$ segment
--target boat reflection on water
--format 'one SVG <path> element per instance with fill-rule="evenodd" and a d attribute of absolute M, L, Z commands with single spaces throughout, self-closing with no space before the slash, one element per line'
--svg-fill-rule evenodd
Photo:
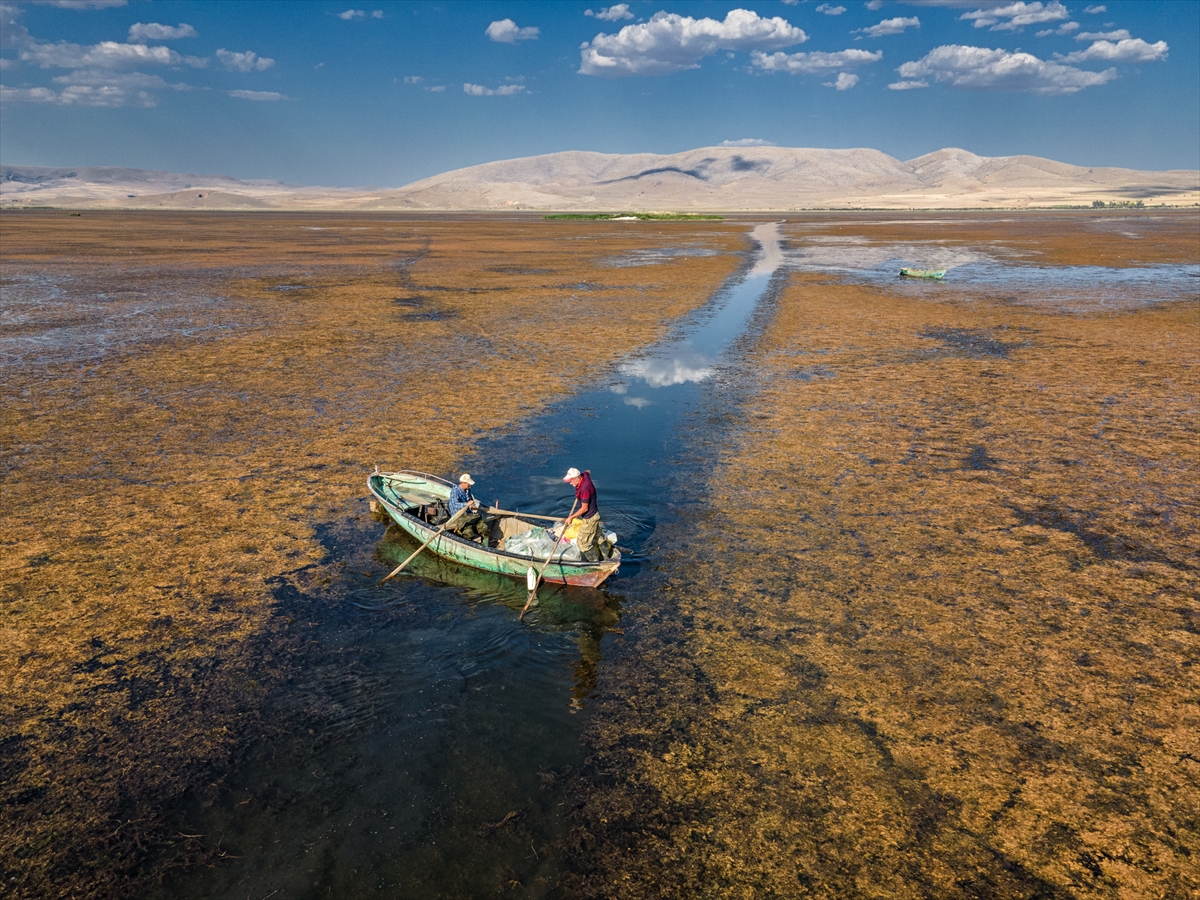
<path fill-rule="evenodd" d="M 523 623 L 537 632 L 575 633 L 581 659 L 575 664 L 570 706 L 579 710 L 596 687 L 602 639 L 607 632 L 619 630 L 621 597 L 601 589 L 544 583 L 539 587 L 537 602 L 524 617 Z M 461 589 L 463 596 L 472 602 L 502 605 L 518 615 L 525 606 L 528 595 L 525 584 L 500 574 L 477 569 L 424 552 L 413 559 L 399 578 L 418 578 L 431 584 Z M 420 544 L 395 524 L 390 524 L 376 548 L 376 560 L 391 569 L 408 557 Z M 358 606 L 366 608 L 376 608 L 400 601 L 396 589 L 386 585 L 372 591 L 367 604 L 359 594 Z"/>

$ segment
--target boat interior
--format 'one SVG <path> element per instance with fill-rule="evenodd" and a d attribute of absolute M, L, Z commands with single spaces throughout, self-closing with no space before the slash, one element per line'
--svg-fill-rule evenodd
<path fill-rule="evenodd" d="M 442 526 L 450 517 L 447 501 L 453 485 L 437 477 L 423 473 L 402 472 L 398 473 L 380 473 L 379 487 L 385 498 L 402 511 L 433 528 Z M 527 532 L 538 523 L 513 515 L 484 517 L 489 526 L 488 549 L 505 551 L 505 543 L 510 536 Z M 466 538 L 451 534 L 455 538 L 465 542 Z"/>

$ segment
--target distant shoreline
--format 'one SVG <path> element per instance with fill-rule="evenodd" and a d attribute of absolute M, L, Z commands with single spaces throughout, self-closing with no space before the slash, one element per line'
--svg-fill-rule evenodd
<path fill-rule="evenodd" d="M 610 215 L 630 212 L 684 215 L 805 212 L 823 210 L 1041 210 L 1104 207 L 1188 208 L 1200 204 L 1200 170 L 1142 171 L 1109 167 L 1083 167 L 1032 156 L 985 157 L 950 147 L 905 162 L 873 149 L 751 148 L 708 147 L 669 155 L 617 154 L 571 151 L 493 162 L 451 171 L 396 188 L 329 188 L 272 181 L 111 167 L 52 168 L 8 165 L 0 167 L 0 208 L 139 209 L 341 211 L 534 212 L 547 215 Z"/>
<path fill-rule="evenodd" d="M 551 209 L 485 209 L 385 208 L 361 210 L 330 207 L 265 208 L 221 207 L 200 208 L 78 205 L 30 206 L 0 203 L 0 213 L 25 212 L 182 213 L 297 215 L 408 215 L 424 217 L 441 215 L 504 216 L 538 217 L 546 220 L 611 222 L 632 221 L 612 212 L 577 214 Z M 1138 206 L 1106 206 L 1102 208 L 1084 205 L 955 207 L 811 207 L 726 210 L 706 210 L 677 214 L 651 214 L 635 217 L 638 222 L 660 222 L 683 221 L 694 223 L 747 216 L 829 213 L 1046 213 L 1050 212 L 1129 213 L 1200 210 L 1200 201 L 1189 204 L 1161 204 Z"/>

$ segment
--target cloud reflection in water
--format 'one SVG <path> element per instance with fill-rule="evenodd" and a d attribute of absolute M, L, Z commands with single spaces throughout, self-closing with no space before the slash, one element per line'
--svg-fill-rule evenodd
<path fill-rule="evenodd" d="M 712 375 L 713 371 L 710 360 L 690 347 L 682 346 L 669 356 L 635 360 L 623 364 L 619 369 L 622 374 L 644 380 L 649 386 L 657 388 L 705 380 Z"/>

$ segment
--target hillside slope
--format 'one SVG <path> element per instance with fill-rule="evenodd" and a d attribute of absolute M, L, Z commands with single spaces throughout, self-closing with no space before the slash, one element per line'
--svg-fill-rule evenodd
<path fill-rule="evenodd" d="M 799 208 L 848 207 L 920 208 L 925 207 L 1018 207 L 1122 201 L 1192 205 L 1200 201 L 1200 171 L 1149 172 L 1116 168 L 1086 168 L 1032 156 L 984 157 L 951 147 L 904 162 L 873 149 L 738 148 L 712 147 L 665 155 L 569 151 L 483 164 L 447 172 L 394 189 L 338 189 L 300 186 L 268 181 L 243 181 L 221 175 L 178 174 L 114 168 L 55 169 L 14 166 L 0 168 L 0 202 L 6 206 L 394 210 L 651 210 L 780 211 Z"/>

